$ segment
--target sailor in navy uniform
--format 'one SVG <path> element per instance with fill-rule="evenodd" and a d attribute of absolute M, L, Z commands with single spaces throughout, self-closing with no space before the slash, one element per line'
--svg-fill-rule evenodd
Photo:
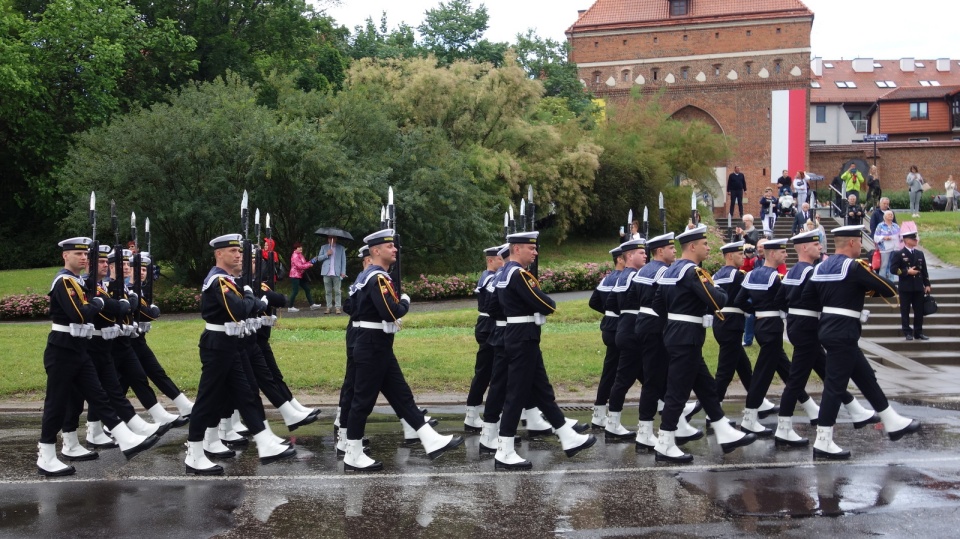
<path fill-rule="evenodd" d="M 713 333 L 719 347 L 716 381 L 719 401 L 723 402 L 728 387 L 735 372 L 745 388 L 749 389 L 752 378 L 752 366 L 742 344 L 745 320 L 744 310 L 731 306 L 726 306 L 720 311 L 724 314 L 723 319 L 716 318 L 713 323 Z M 728 298 L 736 298 L 741 289 L 746 273 L 742 270 L 744 255 L 744 240 L 724 244 L 721 248 L 725 263 L 712 277 L 715 284 L 723 290 Z"/>
<path fill-rule="evenodd" d="M 256 443 L 260 461 L 264 464 L 295 455 L 295 449 L 277 441 L 270 431 L 265 429 L 258 406 L 262 407 L 258 396 L 251 387 L 243 367 L 241 338 L 247 334 L 246 320 L 263 311 L 267 303 L 266 297 L 258 300 L 249 285 L 239 289 L 234 277 L 240 275 L 242 263 L 242 235 L 228 234 L 212 239 L 209 244 L 214 250 L 216 265 L 208 273 L 201 291 L 201 315 L 205 322 L 205 329 L 200 337 L 199 350 L 202 365 L 196 400 L 191 416 L 185 461 L 186 473 L 206 475 L 223 474 L 223 467 L 211 463 L 204 451 L 204 441 L 210 429 L 217 427 L 224 404 L 231 401 L 245 422 Z"/>
<path fill-rule="evenodd" d="M 654 311 L 667 313 L 663 337 L 669 357 L 667 388 L 659 436 L 654 450 L 657 461 L 691 462 L 693 457 L 679 449 L 675 440 L 678 423 L 691 389 L 695 392 L 709 419 L 724 454 L 755 441 L 755 435 L 735 430 L 724 415 L 716 393 L 716 385 L 702 357 L 702 350 L 705 339 L 705 328 L 712 324 L 713 313 L 722 318 L 721 310 L 727 299 L 725 293 L 713 283 L 710 274 L 698 266 L 710 254 L 706 236 L 707 226 L 701 225 L 677 235 L 682 251 L 682 257 L 669 267 L 659 281 L 658 293 L 653 306 Z"/>
<path fill-rule="evenodd" d="M 546 320 L 546 316 L 556 310 L 555 302 L 540 289 L 538 280 L 525 269 L 537 256 L 537 240 L 539 233 L 535 231 L 508 235 L 507 240 L 510 245 L 510 261 L 504 266 L 496 284 L 497 295 L 507 323 L 503 334 L 506 358 L 508 363 L 507 392 L 499 433 L 498 448 L 495 458 L 495 469 L 529 469 L 533 465 L 515 453 L 515 437 L 523 406 L 531 394 L 536 397 L 546 419 L 554 429 L 568 458 L 595 444 L 596 440 L 592 435 L 582 435 L 574 430 L 575 421 L 567 421 L 557 404 L 546 372 L 540 347 L 541 326 Z"/>
<path fill-rule="evenodd" d="M 918 242 L 917 232 L 903 234 L 902 238 L 905 246 L 899 251 L 891 255 L 890 264 L 891 273 L 896 274 L 898 278 L 897 288 L 899 294 L 902 329 L 907 340 L 930 340 L 927 336 L 923 334 L 923 310 L 924 296 L 930 293 L 931 287 L 926 261 L 923 252 L 917 248 Z M 914 326 L 910 328 L 909 319 L 911 306 L 914 312 Z"/>
<path fill-rule="evenodd" d="M 344 378 L 341 388 L 338 407 L 334 421 L 334 432 L 337 443 L 337 457 L 343 457 L 346 452 L 346 431 L 342 430 L 342 426 L 347 424 L 349 412 L 353 397 L 355 374 L 355 364 L 353 358 L 356 331 L 352 323 L 357 320 L 352 298 L 356 291 L 356 280 L 348 287 L 348 294 L 343 304 L 343 310 L 348 316 L 345 338 L 346 342 L 346 362 Z M 359 249 L 358 256 L 361 260 L 362 272 L 372 263 L 368 246 L 364 245 Z"/>
<path fill-rule="evenodd" d="M 128 458 L 154 445 L 159 438 L 155 436 L 144 437 L 133 433 L 117 416 L 100 384 L 96 370 L 87 351 L 88 341 L 94 334 L 93 320 L 105 306 L 103 300 L 95 297 L 88 299 L 80 273 L 88 266 L 88 252 L 92 239 L 84 237 L 76 237 L 59 242 L 65 267 L 53 279 L 49 293 L 52 324 L 43 359 L 47 380 L 37 464 L 39 475 L 60 476 L 75 474 L 75 468 L 62 463 L 56 456 L 56 436 L 64 424 L 68 400 L 75 386 L 100 420 L 110 428 L 122 451 Z"/>
<path fill-rule="evenodd" d="M 802 293 L 813 272 L 815 263 L 819 262 L 821 250 L 818 230 L 792 236 L 791 240 L 798 255 L 798 262 L 787 273 L 778 292 L 777 303 L 787 310 L 786 325 L 787 335 L 794 348 L 789 375 L 784 379 L 785 387 L 781 397 L 777 431 L 774 436 L 776 445 L 791 447 L 804 447 L 809 444 L 808 440 L 799 436 L 792 428 L 792 417 L 797 403 L 809 378 L 811 371 L 815 371 L 822 380 L 826 378 L 825 363 L 826 357 L 818 336 L 818 329 L 820 314 L 819 305 L 804 303 Z M 861 428 L 867 424 L 879 422 L 879 417 L 871 410 L 864 409 L 846 389 L 842 397 L 844 407 L 853 419 L 855 428 Z M 812 398 L 800 403 L 813 426 L 818 424 L 819 408 Z"/>
<path fill-rule="evenodd" d="M 495 322 L 486 310 L 489 293 L 487 287 L 497 269 L 503 266 L 503 259 L 498 253 L 501 245 L 485 248 L 486 268 L 481 274 L 474 292 L 477 296 L 478 308 L 478 316 L 475 325 L 475 339 L 478 344 L 478 348 L 475 361 L 474 374 L 466 400 L 466 413 L 464 421 L 465 432 L 481 433 L 483 423 L 480 417 L 479 407 L 483 401 L 483 396 L 490 384 L 494 353 L 493 346 L 489 344 L 489 338 L 495 326 Z"/>
<path fill-rule="evenodd" d="M 635 332 L 635 324 L 640 305 L 639 295 L 627 296 L 633 277 L 646 263 L 645 239 L 640 239 L 626 241 L 619 247 L 624 257 L 624 267 L 618 276 L 605 303 L 605 310 L 617 316 L 616 344 L 620 354 L 616 370 L 615 380 L 610 393 L 609 408 L 604 430 L 605 442 L 627 441 L 634 437 L 634 433 L 624 428 L 621 423 L 621 415 L 626 394 L 635 381 L 642 380 L 642 354 L 647 352 L 640 348 Z"/>
<path fill-rule="evenodd" d="M 732 306 L 754 314 L 756 318 L 755 333 L 760 348 L 746 400 L 740 429 L 761 436 L 773 435 L 773 430 L 767 428 L 759 422 L 759 409 L 768 390 L 775 372 L 780 372 L 782 377 L 786 378 L 790 371 L 790 364 L 783 347 L 784 319 L 782 315 L 782 304 L 777 302 L 777 294 L 782 283 L 782 278 L 776 269 L 786 260 L 786 239 L 773 239 L 763 243 L 766 256 L 763 265 L 750 271 L 742 283 L 741 290 L 732 302 Z M 810 397 L 800 388 L 800 401 L 807 401 Z"/>
<path fill-rule="evenodd" d="M 624 256 L 619 246 L 609 251 L 613 259 L 614 269 L 604 277 L 592 293 L 588 303 L 591 308 L 603 315 L 600 324 L 601 337 L 606 350 L 591 420 L 591 429 L 604 429 L 606 423 L 607 405 L 615 378 L 619 359 L 619 350 L 615 342 L 618 317 L 616 312 L 605 310 L 605 304 L 619 275 L 624 267 Z"/>
<path fill-rule="evenodd" d="M 851 379 L 879 415 L 889 438 L 894 441 L 920 429 L 920 422 L 900 416 L 889 404 L 876 379 L 875 374 L 858 346 L 863 322 L 869 317 L 869 311 L 863 311 L 865 296 L 874 294 L 884 297 L 896 297 L 896 290 L 893 284 L 874 273 L 866 262 L 857 258 L 862 251 L 861 236 L 863 228 L 860 224 L 835 228 L 833 232 L 836 253 L 816 266 L 801 296 L 803 302 L 822 312 L 818 330 L 820 341 L 826 350 L 826 375 L 814 449 L 814 458 L 847 459 L 851 452 L 842 449 L 833 442 L 833 430 L 841 401 L 841 396 Z"/>
<path fill-rule="evenodd" d="M 386 229 L 364 237 L 364 243 L 369 246 L 372 263 L 359 275 L 355 284 L 355 292 L 351 298 L 357 319 L 353 324 L 356 331 L 354 349 L 355 376 L 353 401 L 347 422 L 347 436 L 344 469 L 348 471 L 369 471 L 382 469 L 382 464 L 368 457 L 363 451 L 362 442 L 366 421 L 374 406 L 378 395 L 382 392 L 396 412 L 416 433 L 429 458 L 434 459 L 463 443 L 463 437 L 437 434 L 416 405 L 393 351 L 394 334 L 401 329 L 403 316 L 410 310 L 410 298 L 405 294 L 397 297 L 392 280 L 385 269 L 396 261 L 397 252 L 393 230 Z"/>

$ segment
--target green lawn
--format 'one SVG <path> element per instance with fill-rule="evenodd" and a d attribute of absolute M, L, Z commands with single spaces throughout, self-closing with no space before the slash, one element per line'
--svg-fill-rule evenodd
<path fill-rule="evenodd" d="M 473 335 L 474 311 L 470 309 L 416 314 L 415 310 L 405 318 L 405 329 L 397 335 L 395 349 L 406 376 L 415 392 L 466 392 L 472 376 L 476 345 Z M 344 328 L 347 317 L 279 319 L 271 341 L 286 382 L 297 391 L 328 394 L 338 390 L 342 379 L 345 360 Z M 588 308 L 586 300 L 563 303 L 544 328 L 542 347 L 549 374 L 555 386 L 565 391 L 589 395 L 594 391 L 601 372 L 604 350 L 598 328 L 599 315 Z M 45 323 L 0 324 L 0 347 L 5 350 L 4 368 L 0 373 L 0 398 L 38 398 L 45 384 L 42 356 L 49 328 Z M 159 321 L 148 336 L 149 342 L 172 379 L 191 396 L 195 394 L 199 376 L 197 342 L 203 326 L 202 319 L 187 321 Z M 703 353 L 711 370 L 715 369 L 718 349 L 710 331 Z M 748 355 L 755 361 L 758 347 L 747 348 Z M 789 355 L 793 348 L 786 343 Z"/>
<path fill-rule="evenodd" d="M 49 268 L 39 268 L 20 270 L 10 270 L 0 271 L 0 297 L 16 294 L 36 293 L 45 295 L 48 291 L 54 276 L 59 271 L 60 267 L 51 267 Z"/>
<path fill-rule="evenodd" d="M 956 266 L 960 266 L 960 229 L 960 212 L 922 212 L 919 219 L 913 219 L 917 224 L 920 235 L 920 245 L 934 254 L 946 263 Z M 897 220 L 902 222 L 908 220 L 907 215 L 900 214 Z"/>

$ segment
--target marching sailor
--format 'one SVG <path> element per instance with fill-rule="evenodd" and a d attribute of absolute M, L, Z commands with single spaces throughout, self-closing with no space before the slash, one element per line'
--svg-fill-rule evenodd
<path fill-rule="evenodd" d="M 624 267 L 625 263 L 622 251 L 619 246 L 609 251 L 613 259 L 614 269 L 602 279 L 593 292 L 589 301 L 589 306 L 594 310 L 604 315 L 600 323 L 601 338 L 606 350 L 591 421 L 591 428 L 595 430 L 603 429 L 606 425 L 607 407 L 612 387 L 616 377 L 617 367 L 619 360 L 619 350 L 616 344 L 616 334 L 618 315 L 615 311 L 605 311 L 605 303 Z"/>

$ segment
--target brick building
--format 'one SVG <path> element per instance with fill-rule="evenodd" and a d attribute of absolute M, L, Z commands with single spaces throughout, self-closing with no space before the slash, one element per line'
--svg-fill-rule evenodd
<path fill-rule="evenodd" d="M 737 141 L 731 161 L 716 164 L 718 182 L 714 191 L 718 214 L 722 214 L 727 173 L 739 164 L 746 177 L 745 210 L 756 214 L 762 189 L 774 182 L 784 168 L 806 170 L 810 74 L 810 37 L 814 14 L 799 0 L 597 0 L 589 9 L 581 11 L 575 23 L 566 32 L 571 48 L 571 60 L 577 64 L 582 82 L 599 97 L 609 101 L 627 99 L 633 91 L 649 97 L 661 92 L 660 105 L 677 119 L 704 119 L 717 131 Z"/>

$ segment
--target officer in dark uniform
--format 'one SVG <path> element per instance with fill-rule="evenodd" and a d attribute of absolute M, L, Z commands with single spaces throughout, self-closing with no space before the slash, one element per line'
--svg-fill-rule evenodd
<path fill-rule="evenodd" d="M 223 473 L 223 468 L 212 463 L 204 453 L 204 439 L 207 429 L 217 425 L 224 403 L 232 402 L 246 423 L 256 442 L 260 462 L 264 464 L 295 455 L 295 449 L 278 442 L 265 427 L 257 407 L 261 406 L 258 395 L 252 390 L 242 363 L 241 338 L 247 334 L 246 320 L 264 311 L 267 303 L 266 297 L 258 300 L 249 285 L 239 289 L 234 277 L 240 275 L 242 263 L 242 236 L 238 234 L 227 234 L 209 241 L 214 250 L 216 265 L 208 273 L 201 291 L 201 314 L 206 324 L 199 343 L 200 357 L 202 365 L 197 397 L 191 417 L 185 462 L 187 473 L 207 475 Z"/>
<path fill-rule="evenodd" d="M 640 348 L 635 332 L 635 325 L 640 305 L 639 294 L 628 295 L 634 274 L 646 264 L 645 239 L 629 240 L 619 246 L 625 260 L 623 269 L 618 276 L 605 303 L 605 310 L 617 315 L 616 344 L 620 354 L 616 369 L 615 379 L 610 395 L 609 409 L 604 431 L 606 442 L 626 441 L 634 437 L 634 433 L 621 426 L 621 415 L 626 394 L 635 381 L 642 380 L 642 354 L 646 352 Z"/>
<path fill-rule="evenodd" d="M 609 251 L 613 259 L 614 269 L 604 277 L 593 292 L 588 303 L 591 308 L 603 315 L 600 324 L 601 337 L 606 350 L 591 421 L 591 429 L 603 429 L 606 423 L 607 405 L 615 378 L 619 359 L 619 351 L 615 341 L 618 316 L 616 312 L 605 310 L 605 304 L 619 275 L 624 267 L 624 256 L 619 246 Z"/>
<path fill-rule="evenodd" d="M 59 476 L 75 474 L 75 468 L 64 464 L 57 458 L 55 447 L 57 433 L 63 426 L 72 389 L 76 387 L 98 417 L 109 427 L 125 455 L 129 457 L 154 445 L 159 438 L 155 436 L 145 437 L 133 433 L 117 416 L 101 386 L 94 366 L 87 352 L 88 341 L 94 334 L 93 320 L 105 306 L 102 299 L 92 297 L 89 301 L 80 274 L 88 267 L 88 252 L 92 239 L 77 236 L 60 242 L 64 267 L 53 280 L 49 294 L 52 325 L 43 359 L 47 380 L 37 464 L 39 475 Z"/>
<path fill-rule="evenodd" d="M 833 431 L 842 396 L 850 380 L 854 382 L 879 415 L 891 440 L 896 440 L 919 429 L 921 422 L 903 417 L 893 410 L 876 380 L 875 374 L 858 346 L 863 322 L 868 318 L 870 312 L 862 310 L 866 294 L 890 297 L 897 295 L 893 284 L 874 273 L 866 262 L 858 258 L 862 248 L 861 239 L 862 225 L 838 227 L 833 231 L 836 254 L 816 266 L 800 297 L 804 303 L 818 308 L 822 313 L 818 330 L 820 341 L 826 350 L 826 375 L 814 449 L 814 458 L 847 459 L 851 452 L 842 449 L 833 442 Z"/>
<path fill-rule="evenodd" d="M 759 421 L 759 409 L 772 380 L 774 373 L 780 371 L 782 377 L 787 377 L 790 370 L 790 364 L 783 348 L 784 321 L 781 309 L 784 305 L 777 302 L 777 293 L 782 284 L 777 268 L 786 261 L 786 239 L 773 239 L 763 243 L 766 255 L 763 266 L 757 267 L 748 273 L 742 283 L 741 290 L 732 302 L 732 306 L 754 314 L 756 318 L 755 333 L 760 349 L 749 388 L 740 429 L 761 436 L 768 436 L 774 434 L 772 430 L 765 427 Z M 808 401 L 809 397 L 801 387 L 800 401 Z"/>
<path fill-rule="evenodd" d="M 495 273 L 503 264 L 503 259 L 498 253 L 501 246 L 497 245 L 484 250 L 486 261 L 486 268 L 481 274 L 474 292 L 477 296 L 478 308 L 478 315 L 475 327 L 475 339 L 478 344 L 478 350 L 476 354 L 474 376 L 471 383 L 466 402 L 466 413 L 464 421 L 465 432 L 481 432 L 483 423 L 480 417 L 479 407 L 483 400 L 483 396 L 490 384 L 494 353 L 492 345 L 488 343 L 490 335 L 495 327 L 495 323 L 486 310 L 487 297 L 489 293 L 486 288 Z"/>
<path fill-rule="evenodd" d="M 507 393 L 500 427 L 497 452 L 495 456 L 495 469 L 528 469 L 533 465 L 517 455 L 514 449 L 516 431 L 524 404 L 530 395 L 534 395 L 546 419 L 555 430 L 568 457 L 572 457 L 580 451 L 595 444 L 596 440 L 592 435 L 581 435 L 573 429 L 574 422 L 568 422 L 556 404 L 553 389 L 548 379 L 539 345 L 542 325 L 548 315 L 555 311 L 555 302 L 540 289 L 538 280 L 526 269 L 537 257 L 537 240 L 539 233 L 534 231 L 509 235 L 506 239 L 510 245 L 510 261 L 504 266 L 496 284 L 497 295 L 507 323 L 503 334 L 506 360 L 508 364 Z"/>
<path fill-rule="evenodd" d="M 396 262 L 397 248 L 394 242 L 394 230 L 385 229 L 365 237 L 363 242 L 369 246 L 372 263 L 358 277 L 354 286 L 356 290 L 351 298 L 357 319 L 353 324 L 356 329 L 354 349 L 355 376 L 353 401 L 347 422 L 347 436 L 344 470 L 369 471 L 381 469 L 383 465 L 364 454 L 362 444 L 366 421 L 374 406 L 378 395 L 382 392 L 398 415 L 414 429 L 428 456 L 433 459 L 463 444 L 462 436 L 439 435 L 424 418 L 423 414 L 417 407 L 393 351 L 394 334 L 401 329 L 402 318 L 410 309 L 410 297 L 404 294 L 398 298 L 391 279 L 385 268 Z"/>
<path fill-rule="evenodd" d="M 716 391 L 716 385 L 702 357 L 702 350 L 705 339 L 705 328 L 712 324 L 712 313 L 719 313 L 726 301 L 726 294 L 713 283 L 710 274 L 698 266 L 710 254 L 706 236 L 706 226 L 701 225 L 676 236 L 682 248 L 682 257 L 669 267 L 659 281 L 658 293 L 653 307 L 654 311 L 667 313 L 663 337 L 669 357 L 667 387 L 659 437 L 654 451 L 657 461 L 691 462 L 694 457 L 681 451 L 675 441 L 678 422 L 691 389 L 695 392 L 710 420 L 718 441 L 725 454 L 756 440 L 755 435 L 736 431 L 724 416 Z"/>
<path fill-rule="evenodd" d="M 901 235 L 905 246 L 901 250 L 891 255 L 890 264 L 891 273 L 897 274 L 899 280 L 897 286 L 899 294 L 902 329 L 907 340 L 930 340 L 927 336 L 923 334 L 923 308 L 924 296 L 931 292 L 931 285 L 928 274 L 927 264 L 923 252 L 917 248 L 918 242 L 917 231 Z M 914 324 L 912 330 L 909 323 L 909 318 L 911 306 L 914 312 Z"/>
<path fill-rule="evenodd" d="M 792 428 L 792 417 L 797 403 L 809 378 L 811 371 L 815 371 L 822 380 L 826 378 L 825 363 L 826 357 L 818 336 L 818 328 L 820 313 L 818 305 L 804 303 L 802 293 L 816 264 L 820 259 L 821 248 L 818 231 L 809 231 L 790 238 L 798 255 L 798 263 L 792 267 L 782 281 L 777 298 L 778 305 L 787 311 L 786 324 L 787 335 L 794 348 L 789 375 L 784 379 L 785 387 L 781 397 L 777 431 L 774 436 L 776 445 L 792 447 L 804 447 L 809 444 L 808 440 L 799 436 Z M 841 397 L 845 408 L 853 420 L 855 428 L 861 428 L 867 424 L 879 422 L 879 417 L 871 410 L 864 409 L 846 389 Z M 818 424 L 819 407 L 811 397 L 800 403 L 813 426 Z"/>

